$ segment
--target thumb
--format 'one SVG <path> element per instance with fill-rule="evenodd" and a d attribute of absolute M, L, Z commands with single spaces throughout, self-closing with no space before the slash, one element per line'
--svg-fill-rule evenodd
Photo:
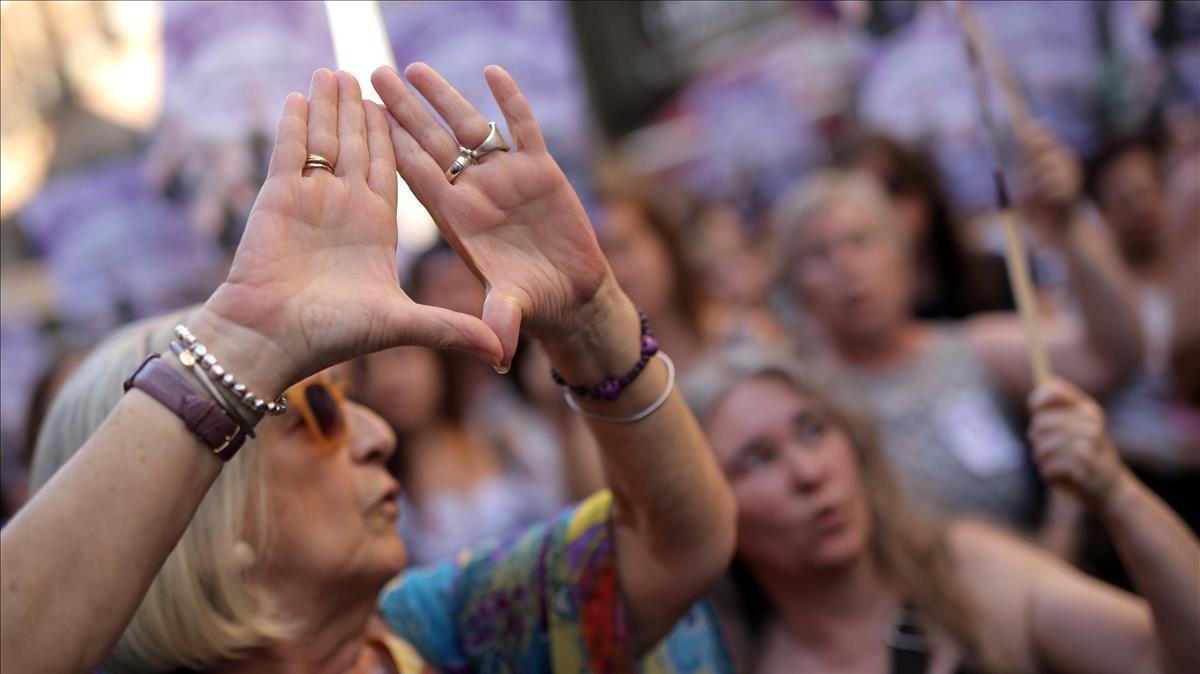
<path fill-rule="evenodd" d="M 407 302 L 394 313 L 393 328 L 390 336 L 398 345 L 416 345 L 439 349 L 452 349 L 469 353 L 494 367 L 501 362 L 504 352 L 495 332 L 477 317 L 441 308 Z"/>
<path fill-rule="evenodd" d="M 502 346 L 502 359 L 496 370 L 502 374 L 508 371 L 515 353 L 518 343 L 523 313 L 518 297 L 510 291 L 498 289 L 490 289 L 485 300 L 481 319 L 495 334 Z"/>

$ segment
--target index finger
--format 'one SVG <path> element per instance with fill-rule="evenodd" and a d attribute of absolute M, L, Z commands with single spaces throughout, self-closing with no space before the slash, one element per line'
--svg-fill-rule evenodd
<path fill-rule="evenodd" d="M 530 105 L 509 73 L 498 65 L 490 65 L 483 71 L 489 87 L 505 118 L 508 129 L 513 136 L 518 150 L 541 152 L 546 150 L 545 142 Z"/>

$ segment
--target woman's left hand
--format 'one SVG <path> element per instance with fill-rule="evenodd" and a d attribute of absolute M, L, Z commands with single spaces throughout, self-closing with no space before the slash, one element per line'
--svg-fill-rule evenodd
<path fill-rule="evenodd" d="M 490 66 L 483 72 L 512 134 L 513 151 L 488 153 L 461 173 L 452 184 L 444 174 L 462 147 L 473 148 L 485 140 L 489 122 L 430 66 L 418 62 L 406 68 L 406 78 L 448 124 L 453 135 L 440 124 L 394 70 L 380 67 L 371 78 L 393 118 L 391 135 L 400 174 L 433 217 L 440 230 L 488 290 L 482 319 L 496 332 L 504 348 L 504 366 L 511 362 L 521 328 L 537 338 L 553 340 L 571 338 L 615 305 L 625 315 L 628 301 L 622 301 L 579 198 L 548 151 L 530 106 L 509 74 L 497 66 Z"/>
<path fill-rule="evenodd" d="M 1106 505 L 1121 483 L 1130 476 L 1107 432 L 1105 416 L 1097 403 L 1074 386 L 1061 379 L 1056 379 L 1036 389 L 1029 397 L 1029 406 L 1032 413 L 1029 435 L 1033 444 L 1035 461 L 1044 480 L 1048 483 L 1061 485 L 1080 496 L 1092 507 L 1101 508 Z"/>
<path fill-rule="evenodd" d="M 1020 150 L 1020 171 L 1022 190 L 1022 204 L 1026 211 L 1043 229 L 1043 233 L 1053 237 L 1063 232 L 1071 222 L 1071 215 L 1080 198 L 1082 175 L 1079 163 L 1072 151 L 1046 129 L 1036 125 L 1030 125 L 1020 131 L 1018 138 Z"/>

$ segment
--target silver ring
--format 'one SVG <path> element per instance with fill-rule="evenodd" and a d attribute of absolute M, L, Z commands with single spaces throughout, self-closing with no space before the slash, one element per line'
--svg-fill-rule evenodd
<path fill-rule="evenodd" d="M 474 163 L 476 158 L 472 150 L 460 146 L 458 155 L 447 170 L 445 174 L 449 182 L 453 183 L 458 176 L 471 164 Z"/>
<path fill-rule="evenodd" d="M 446 171 L 446 176 L 449 182 L 453 183 L 458 176 L 469 166 L 487 154 L 494 151 L 509 151 L 509 146 L 494 122 L 489 122 L 489 128 L 488 133 L 483 142 L 473 149 L 460 146 L 458 155 Z"/>
<path fill-rule="evenodd" d="M 490 152 L 499 150 L 507 152 L 510 148 L 498 128 L 495 122 L 489 122 L 489 130 L 487 135 L 483 142 L 478 145 L 472 152 L 476 161 L 484 155 Z"/>

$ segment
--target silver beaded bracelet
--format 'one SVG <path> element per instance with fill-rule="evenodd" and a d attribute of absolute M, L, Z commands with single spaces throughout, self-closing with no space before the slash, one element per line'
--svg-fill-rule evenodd
<path fill-rule="evenodd" d="M 240 426 L 247 437 L 256 438 L 253 428 L 253 424 L 238 411 L 237 404 L 232 400 L 233 396 L 223 394 L 220 390 L 207 375 L 191 351 L 177 341 L 172 340 L 169 345 L 182 365 L 189 370 L 202 387 L 227 414 Z"/>
<path fill-rule="evenodd" d="M 210 353 L 205 345 L 199 342 L 186 326 L 180 324 L 175 327 L 174 333 L 195 358 L 198 364 L 211 381 L 218 383 L 229 392 L 236 401 L 257 413 L 263 413 L 273 416 L 279 416 L 285 413 L 288 408 L 286 396 L 282 394 L 274 401 L 267 401 L 257 395 L 236 379 L 234 375 L 221 366 L 216 356 Z"/>

